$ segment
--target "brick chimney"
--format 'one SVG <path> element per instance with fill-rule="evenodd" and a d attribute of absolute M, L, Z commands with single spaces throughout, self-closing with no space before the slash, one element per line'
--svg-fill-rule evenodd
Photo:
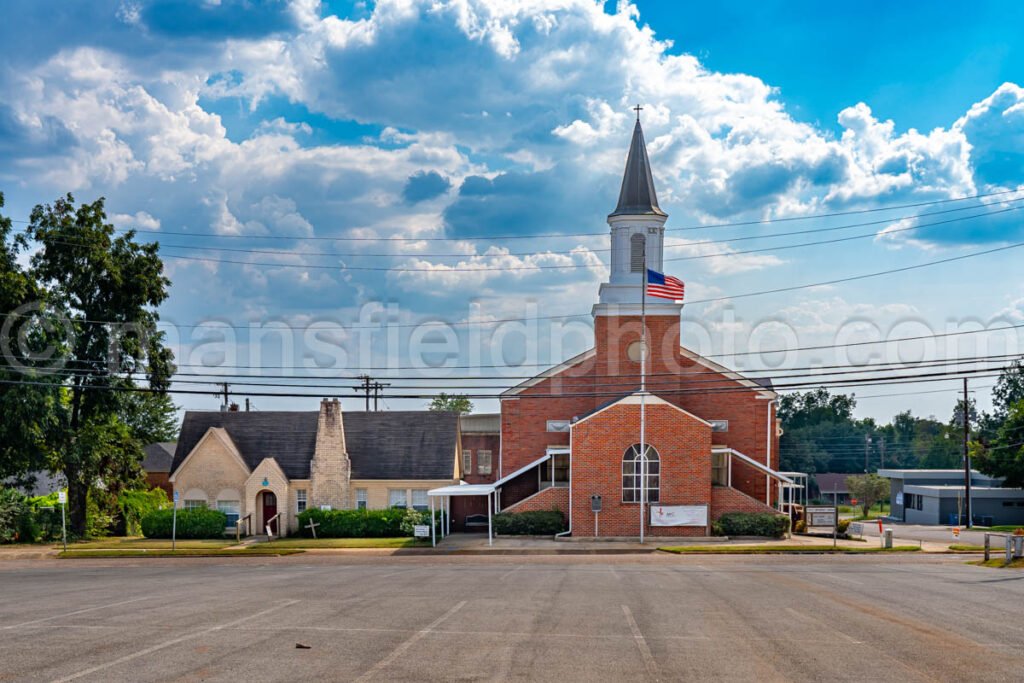
<path fill-rule="evenodd" d="M 310 481 L 311 487 L 309 504 L 313 506 L 329 505 L 334 509 L 345 509 L 350 507 L 350 461 L 347 453 L 341 404 L 337 398 L 331 399 L 323 398 L 320 407 L 314 457 L 311 462 Z"/>

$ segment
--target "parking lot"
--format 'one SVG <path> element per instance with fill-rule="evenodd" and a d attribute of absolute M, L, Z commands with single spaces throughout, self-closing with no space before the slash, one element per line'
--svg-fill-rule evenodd
<path fill-rule="evenodd" d="M 549 557 L 348 557 L 307 555 L 276 559 L 182 559 L 3 562 L 0 566 L 0 680 L 190 681 L 195 680 L 694 680 L 1020 680 L 1024 674 L 1023 573 L 966 566 L 963 558 L 814 556 L 804 557 L 553 556 Z"/>

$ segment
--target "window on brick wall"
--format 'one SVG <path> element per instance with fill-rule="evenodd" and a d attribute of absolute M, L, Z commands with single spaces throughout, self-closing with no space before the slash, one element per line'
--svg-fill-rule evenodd
<path fill-rule="evenodd" d="M 368 501 L 367 493 L 367 489 L 363 488 L 357 488 L 356 491 L 356 509 L 362 510 L 367 509 Z"/>
<path fill-rule="evenodd" d="M 240 501 L 234 500 L 219 500 L 217 503 L 217 509 L 225 514 L 227 518 L 226 528 L 236 528 L 240 514 Z"/>
<path fill-rule="evenodd" d="M 728 454 L 723 452 L 716 452 L 712 451 L 712 484 L 719 486 L 729 486 L 728 475 Z"/>
<path fill-rule="evenodd" d="M 484 475 L 492 473 L 492 459 L 490 450 L 477 450 L 477 464 L 478 474 Z"/>
<path fill-rule="evenodd" d="M 463 474 L 472 474 L 472 451 L 469 449 L 464 449 L 462 452 L 462 459 L 463 457 L 462 466 Z"/>
<path fill-rule="evenodd" d="M 427 511 L 429 508 L 427 489 L 412 489 L 412 506 L 415 510 L 422 511 Z"/>
<path fill-rule="evenodd" d="M 625 450 L 622 463 L 622 501 L 629 503 L 640 502 L 643 489 L 643 499 L 647 502 L 657 503 L 660 499 L 660 458 L 658 452 L 648 444 L 645 450 L 645 457 L 641 457 L 641 449 L 638 443 Z"/>
<path fill-rule="evenodd" d="M 198 509 L 207 507 L 206 501 L 199 499 L 186 499 L 183 504 L 184 509 L 189 510 Z"/>
<path fill-rule="evenodd" d="M 396 508 L 407 508 L 407 493 L 406 489 L 388 489 L 389 499 L 389 507 Z"/>
<path fill-rule="evenodd" d="M 296 489 L 296 512 L 300 513 L 304 512 L 307 508 L 308 501 L 307 496 L 307 491 L 304 489 Z"/>
<path fill-rule="evenodd" d="M 729 420 L 709 420 L 712 428 L 712 432 L 728 432 L 729 428 Z"/>

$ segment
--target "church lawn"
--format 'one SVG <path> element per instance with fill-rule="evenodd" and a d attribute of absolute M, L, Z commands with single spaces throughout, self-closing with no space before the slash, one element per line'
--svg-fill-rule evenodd
<path fill-rule="evenodd" d="M 248 547 L 250 548 L 188 548 L 148 550 L 144 548 L 120 549 L 73 550 L 57 553 L 57 557 L 61 559 L 91 559 L 115 557 L 277 557 L 281 555 L 294 555 L 303 551 L 297 548 L 283 548 L 279 550 L 265 550 L 261 548 Z"/>
<path fill-rule="evenodd" d="M 65 559 L 129 558 L 152 557 L 227 557 L 246 556 L 250 557 L 290 555 L 304 552 L 300 549 L 288 549 L 268 550 L 258 547 L 247 547 L 234 549 L 218 548 L 180 548 L 176 550 L 166 549 L 149 549 L 141 548 L 123 549 L 69 550 L 58 554 L 58 558 Z"/>
<path fill-rule="evenodd" d="M 119 549 L 128 550 L 150 550 L 171 549 L 173 542 L 169 539 L 151 539 L 143 537 L 110 537 L 92 540 L 70 543 L 68 545 L 69 550 L 115 550 Z M 215 549 L 224 548 L 235 544 L 234 539 L 179 539 L 176 543 L 177 549 Z M 60 543 L 50 544 L 55 548 L 63 548 Z"/>
<path fill-rule="evenodd" d="M 680 554 L 735 554 L 739 555 L 791 553 L 796 554 L 854 554 L 900 552 L 915 552 L 920 550 L 920 546 L 895 546 L 889 550 L 877 547 L 848 547 L 840 546 L 834 549 L 825 545 L 779 545 L 741 546 L 667 546 L 657 548 L 661 551 Z"/>
<path fill-rule="evenodd" d="M 343 548 L 394 548 L 417 547 L 429 547 L 429 541 L 425 542 L 411 537 L 394 537 L 390 538 L 325 538 L 321 539 L 301 538 L 288 538 L 265 542 L 252 547 L 268 549 L 320 549 Z"/>

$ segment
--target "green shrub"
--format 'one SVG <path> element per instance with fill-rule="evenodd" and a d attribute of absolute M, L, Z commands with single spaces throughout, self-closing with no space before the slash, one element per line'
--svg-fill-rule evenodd
<path fill-rule="evenodd" d="M 558 509 L 550 511 L 530 511 L 518 513 L 499 513 L 493 517 L 494 531 L 499 534 L 508 535 L 553 535 L 565 530 L 564 517 Z"/>
<path fill-rule="evenodd" d="M 305 537 L 311 537 L 312 533 L 307 527 L 311 520 L 317 523 L 316 532 L 318 538 L 375 538 L 398 537 L 411 535 L 411 525 L 409 533 L 403 532 L 403 524 L 410 511 L 403 509 L 390 508 L 374 510 L 331 510 L 307 509 L 298 516 L 299 534 Z M 412 511 L 420 520 L 423 513 Z M 430 513 L 425 513 L 428 520 Z"/>
<path fill-rule="evenodd" d="M 141 534 L 141 520 L 154 511 L 170 507 L 170 502 L 165 491 L 159 487 L 148 491 L 142 490 L 130 490 L 122 491 L 117 501 L 124 524 L 126 534 L 132 536 Z"/>
<path fill-rule="evenodd" d="M 26 523 L 26 517 L 30 516 L 30 510 L 27 497 L 19 491 L 13 488 L 0 488 L 0 543 L 12 543 L 23 539 L 24 527 Z"/>
<path fill-rule="evenodd" d="M 414 527 L 418 525 L 425 525 L 430 526 L 431 522 L 431 513 L 427 511 L 408 510 L 402 520 L 400 527 L 403 536 L 413 536 L 415 531 Z M 434 516 L 435 527 L 440 523 L 440 511 L 435 511 Z"/>
<path fill-rule="evenodd" d="M 780 538 L 784 536 L 789 527 L 789 518 L 783 515 L 768 513 L 737 513 L 724 513 L 713 525 L 713 531 L 715 535 L 738 536 L 758 536 Z"/>
<path fill-rule="evenodd" d="M 227 517 L 222 511 L 203 508 L 187 510 L 177 510 L 176 537 L 180 539 L 200 539 L 219 538 L 223 537 L 227 522 Z M 173 509 L 160 509 L 150 512 L 141 519 L 141 528 L 143 535 L 149 538 L 172 538 Z"/>

